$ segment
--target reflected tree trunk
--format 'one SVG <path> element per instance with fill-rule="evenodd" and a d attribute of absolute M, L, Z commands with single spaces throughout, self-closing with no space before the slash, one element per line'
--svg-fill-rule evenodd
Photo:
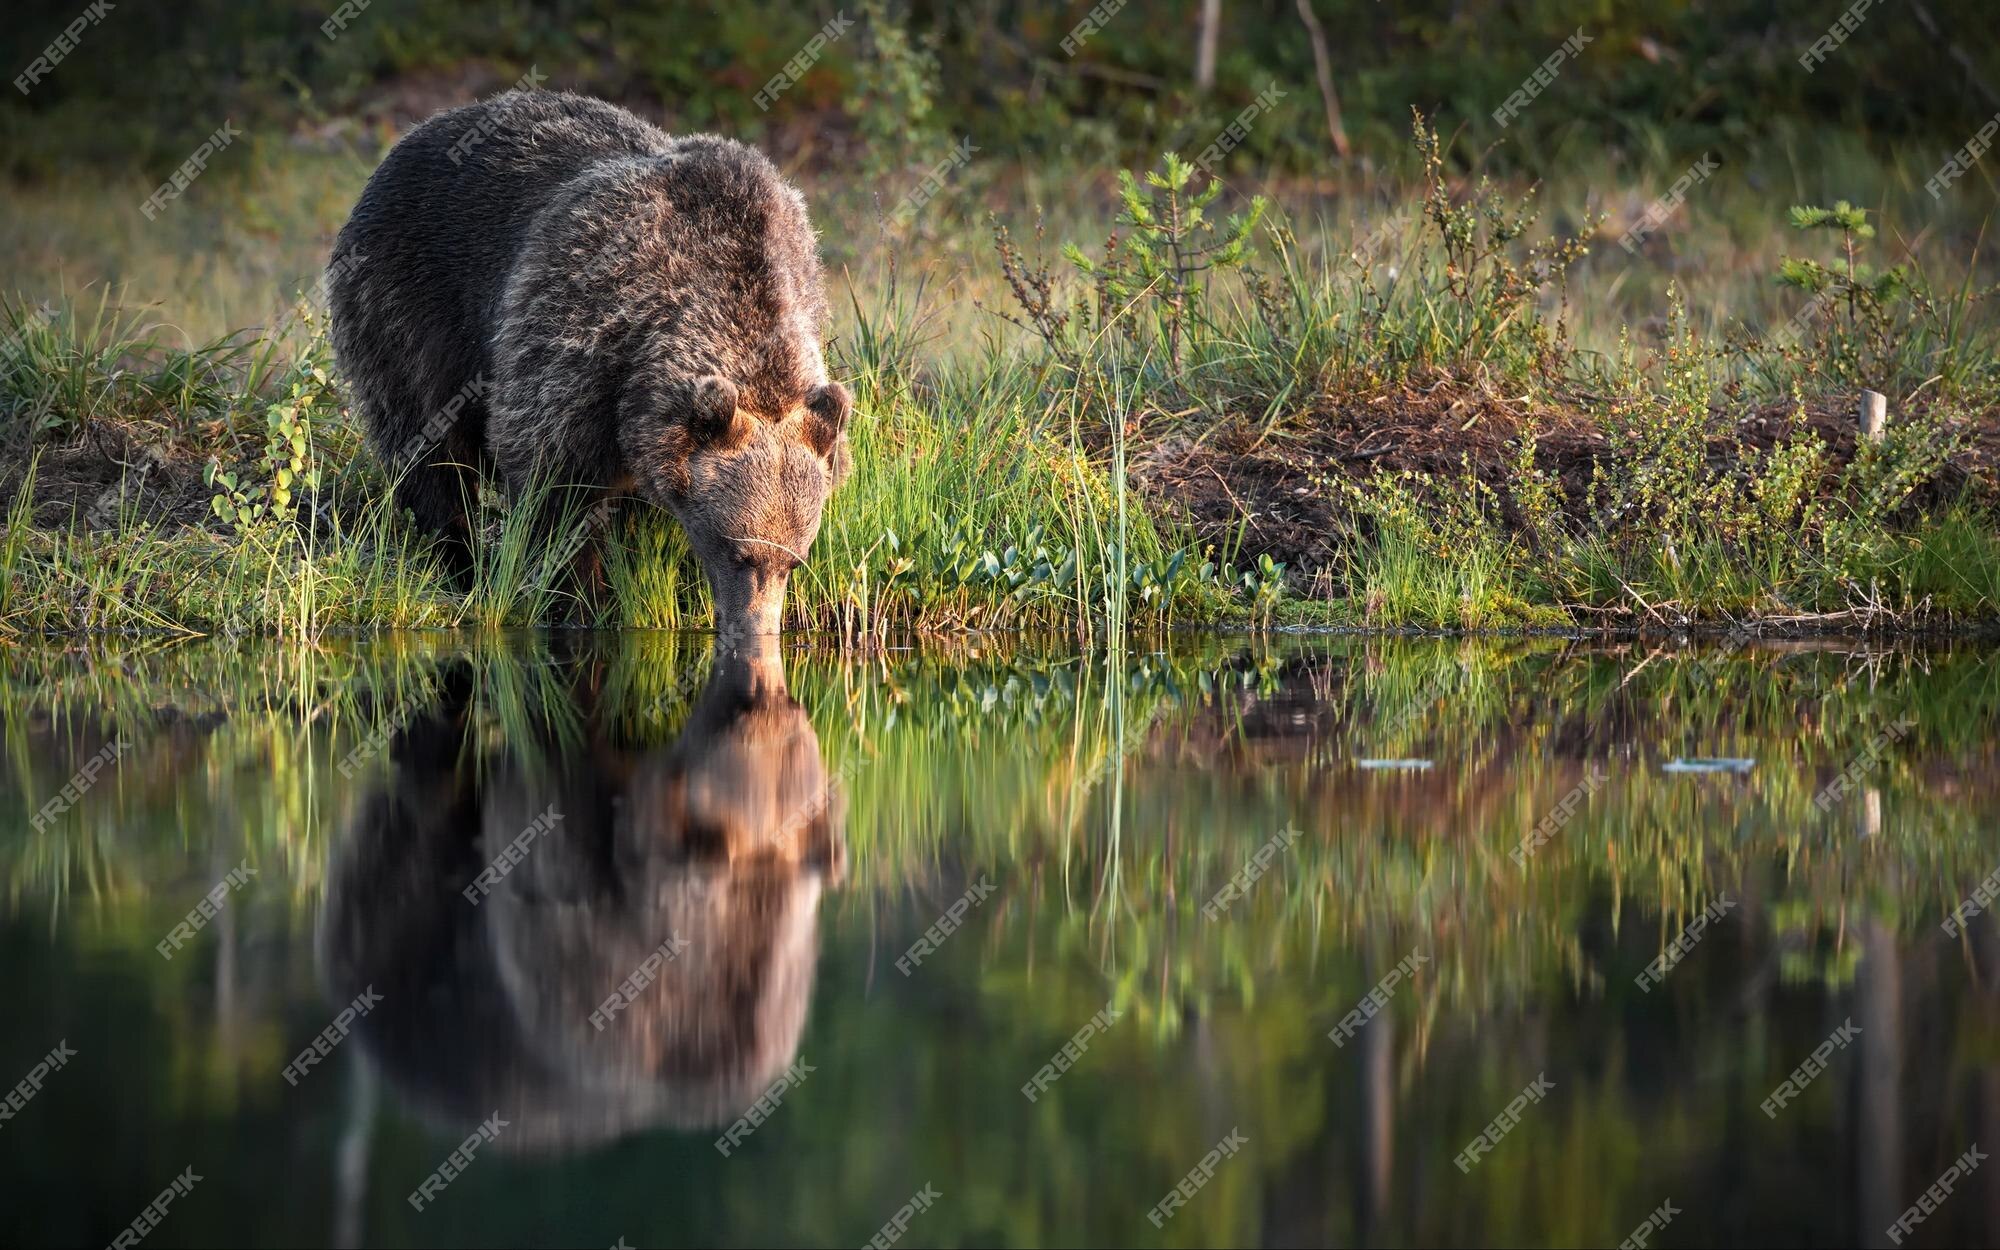
<path fill-rule="evenodd" d="M 2000 925 L 1990 920 L 1966 932 L 1971 941 L 1973 971 L 1966 992 L 1966 1002 L 1978 1004 L 1981 1011 L 1990 1011 L 1995 994 L 1993 971 L 2000 963 Z M 2000 1142 L 2000 1069 L 1988 1064 L 1977 1076 L 1977 1085 L 1980 1102 L 1974 1117 L 1976 1140 L 1983 1149 L 1990 1149 L 1987 1143 Z M 1985 1213 L 1986 1244 L 2000 1244 L 2000 1169 L 1982 1165 L 1979 1170 L 1983 1177 L 1981 1184 Z"/>
<path fill-rule="evenodd" d="M 217 929 L 214 1002 L 216 1038 L 218 1048 L 227 1061 L 228 1079 L 240 1086 L 247 1080 L 241 1066 L 241 1048 L 238 1025 L 238 945 L 235 910 L 241 903 L 231 899 L 217 914 L 214 923 Z M 209 875 L 216 881 L 228 876 L 229 866 L 221 859 L 219 852 L 210 857 L 215 866 Z"/>
<path fill-rule="evenodd" d="M 1989 1067 L 1978 1075 L 1980 1103 L 1976 1118 L 1978 1143 L 1983 1147 L 1989 1142 L 2000 1142 L 2000 1070 Z M 1981 1183 L 1984 1209 L 1985 1244 L 1996 1244 L 1996 1238 L 2000 1238 L 2000 1169 L 1981 1168 L 1985 1175 Z"/>
<path fill-rule="evenodd" d="M 1364 1176 L 1365 1205 L 1362 1225 L 1363 1239 L 1371 1244 L 1382 1241 L 1389 1222 L 1388 1208 L 1394 1164 L 1394 1017 L 1385 1009 L 1362 1032 L 1362 1077 Z"/>
<path fill-rule="evenodd" d="M 359 1058 L 352 1065 L 353 1077 L 349 1086 L 347 1123 L 337 1148 L 334 1183 L 334 1223 L 332 1244 L 343 1249 L 362 1246 L 367 1200 L 367 1182 L 377 1099 L 376 1073 L 368 1060 Z"/>
<path fill-rule="evenodd" d="M 1858 1098 L 1857 1162 L 1861 1240 L 1867 1245 L 1890 1245 L 1886 1232 L 1904 1206 L 1901 1082 L 1903 1061 L 1901 960 L 1892 929 L 1879 919 L 1869 918 L 1860 925 L 1862 956 L 1857 985 L 1857 1011 L 1860 1034 L 1856 1047 Z"/>

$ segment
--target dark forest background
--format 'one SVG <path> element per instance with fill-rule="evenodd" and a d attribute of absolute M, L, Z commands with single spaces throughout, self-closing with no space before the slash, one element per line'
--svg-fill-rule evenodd
<path fill-rule="evenodd" d="M 25 96 L 10 87 L 0 108 L 6 172 L 25 179 L 88 163 L 120 167 L 180 155 L 221 122 L 304 131 L 336 120 L 394 128 L 469 91 L 500 90 L 533 66 L 551 85 L 643 105 L 678 129 L 719 128 L 814 162 L 838 162 L 869 143 L 896 145 L 927 131 L 970 135 L 983 153 L 1035 162 L 1118 162 L 1204 141 L 1270 83 L 1281 84 L 1280 125 L 1258 125 L 1232 159 L 1262 172 L 1311 174 L 1337 161 L 1300 0 L 1129 0 L 1070 56 L 1060 45 L 1092 6 L 1039 0 L 698 4 L 555 0 L 467 4 L 443 0 L 374 0 L 330 40 L 322 31 L 336 4 L 122 0 L 84 31 L 68 58 Z M 1884 148 L 1918 143 L 1944 157 L 2000 108 L 2000 15 L 1989 0 L 1864 0 L 1858 32 L 1810 74 L 1797 58 L 1852 6 L 1825 0 L 1406 0 L 1307 0 L 1320 29 L 1350 161 L 1371 161 L 1405 151 L 1413 106 L 1483 149 L 1497 168 L 1541 173 L 1579 163 L 1629 165 L 1714 146 L 1840 127 Z M 11 80 L 84 9 L 76 0 L 21 0 L 0 31 L 0 61 Z M 1489 116 L 1531 69 L 1580 27 L 1594 41 L 1560 71 L 1558 90 L 1503 131 Z M 856 22 L 768 112 L 753 97 L 836 14 Z M 1212 81 L 1204 81 L 1202 44 L 1212 44 Z"/>

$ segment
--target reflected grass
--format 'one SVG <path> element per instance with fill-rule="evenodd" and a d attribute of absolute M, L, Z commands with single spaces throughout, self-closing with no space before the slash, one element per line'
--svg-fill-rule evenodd
<path fill-rule="evenodd" d="M 1912 934 L 1937 923 L 1998 861 L 1993 735 L 2000 674 L 1977 648 L 1746 648 L 1691 664 L 1685 653 L 1547 642 L 1251 640 L 1207 636 L 1111 660 L 1054 639 L 924 646 L 854 658 L 826 649 L 795 648 L 787 664 L 846 799 L 851 884 L 830 905 L 864 912 L 952 894 L 949 882 L 990 873 L 1008 899 L 987 918 L 992 958 L 1039 929 L 1007 918 L 1051 913 L 1062 949 L 1090 959 L 1158 1028 L 1173 1029 L 1185 1003 L 1255 994 L 1260 974 L 1314 960 L 1328 944 L 1378 947 L 1389 964 L 1415 944 L 1438 953 L 1425 993 L 1493 1000 L 1554 976 L 1611 993 L 1617 976 L 1580 946 L 1579 926 L 1594 899 L 1607 892 L 1663 941 L 1716 897 L 1754 889 L 1770 898 L 1775 929 L 1817 947 L 1858 908 Z M 303 914 L 313 906 L 329 842 L 382 762 L 380 744 L 459 671 L 471 689 L 468 740 L 530 757 L 670 744 L 705 679 L 707 639 L 665 633 L 624 636 L 515 635 L 474 650 L 424 636 L 260 653 L 257 666 L 211 641 L 8 648 L 0 665 L 7 779 L 18 812 L 37 809 L 102 742 L 125 735 L 135 748 L 76 808 L 37 832 L 24 821 L 0 845 L 0 876 L 14 909 L 149 911 L 201 865 L 251 857 Z M 1287 822 L 1306 834 L 1244 898 L 1210 922 L 1201 905 Z M 1593 765 L 1610 780 L 1522 866 L 1508 855 Z M 1822 810 L 1816 796 L 1903 715 L 1915 726 L 1886 747 L 1849 797 Z M 1681 754 L 1755 757 L 1748 777 L 1668 775 L 1659 766 Z M 1360 756 L 1428 757 L 1428 773 L 1368 773 L 1353 765 Z"/>
<path fill-rule="evenodd" d="M 1425 1241 L 1480 1240 L 1456 1213 L 1471 1202 L 1500 1240 L 1560 1227 L 1591 1243 L 1735 1131 L 1780 1154 L 1837 1113 L 1817 1099 L 1784 1126 L 1748 1112 L 1824 1033 L 1827 1009 L 1862 1018 L 1871 976 L 1906 969 L 1911 1012 L 1942 1012 L 1957 1002 L 1943 975 L 1969 954 L 1935 926 L 2000 860 L 1996 665 L 1975 645 L 1647 647 L 1512 640 L 1176 636 L 1114 655 L 1055 638 L 975 636 L 858 653 L 793 642 L 786 668 L 846 799 L 846 876 L 819 904 L 825 947 L 804 1056 L 827 1067 L 761 1159 L 759 1179 L 805 1196 L 787 1218 L 836 1221 L 845 1209 L 819 1174 L 791 1185 L 782 1159 L 803 1148 L 859 1194 L 877 1172 L 933 1163 L 904 1153 L 977 1121 L 955 1166 L 974 1176 L 1042 1176 L 1028 1201 L 999 1186 L 1014 1240 L 1086 1226 L 1117 1242 L 1223 1114 L 1255 1127 L 1249 1159 L 1218 1175 L 1187 1229 L 1217 1239 L 1258 1224 L 1267 1191 L 1333 1126 L 1415 1180 Z M 573 753 L 670 747 L 705 687 L 711 642 L 694 634 L 566 632 L 460 637 L 414 634 L 249 653 L 208 640 L 106 639 L 81 650 L 36 643 L 0 649 L 0 801 L 32 811 L 108 736 L 130 734 L 136 748 L 78 806 L 37 833 L 23 819 L 0 827 L 0 898 L 132 990 L 119 1011 L 169 1072 L 174 1114 L 213 1117 L 265 1092 L 329 1009 L 284 1012 L 319 975 L 310 953 L 334 845 L 388 765 L 366 745 L 442 699 L 460 700 L 467 729 L 458 768 L 502 748 L 533 765 Z M 1563 1098 L 1443 1200 L 1425 1197 L 1457 1147 L 1545 1065 Z M 163 965 L 153 947 L 207 887 L 244 859 L 260 872 L 185 952 Z M 1107 1002 L 1122 1012 L 1072 1074 L 1029 1105 L 1015 1087 Z M 986 877 L 996 892 L 907 980 L 892 961 L 965 887 Z M 1705 907 L 1726 894 L 1739 908 L 1650 994 L 1632 980 Z M 1410 952 L 1431 959 L 1342 1050 L 1325 1034 Z M 1916 725 L 1864 773 L 1855 797 L 1821 812 L 1814 798 L 1887 725 L 1908 714 Z M 1508 855 L 1592 766 L 1610 778 L 1525 864 Z M 1303 835 L 1214 920 L 1202 908 L 1287 823 Z M 1924 1056 L 1910 1074 L 1976 1069 L 1982 1014 Z M 1694 753 L 1755 756 L 1748 776 L 1665 774 L 1663 762 Z M 1098 1157 L 1122 1161 L 1112 1201 L 1065 1190 Z M 978 1034 L 940 1048 L 909 1032 L 916 1020 L 946 1020 Z M 1422 774 L 1362 771 L 1362 755 L 1430 757 Z M 964 1052 L 1000 1061 L 979 1080 L 935 1068 Z M 1397 1122 L 1395 1143 L 1348 1131 L 1387 1113 Z M 1311 1193 L 1344 1174 L 1313 1154 Z M 1365 1223 L 1358 1196 L 1328 1219 Z"/>

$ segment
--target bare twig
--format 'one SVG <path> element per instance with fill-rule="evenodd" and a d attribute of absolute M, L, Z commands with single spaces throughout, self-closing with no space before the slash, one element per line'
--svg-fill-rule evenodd
<path fill-rule="evenodd" d="M 1663 625 L 1668 623 L 1653 606 L 1626 581 L 1614 573 L 1614 578 L 1626 592 L 1634 600 L 1656 621 Z"/>
<path fill-rule="evenodd" d="M 1020 40 L 998 30 L 989 32 L 998 43 L 1038 68 L 1095 78 L 1152 91 L 1164 91 L 1168 85 L 1163 79 L 1145 73 L 1073 58 L 1059 61 L 1039 53 Z"/>

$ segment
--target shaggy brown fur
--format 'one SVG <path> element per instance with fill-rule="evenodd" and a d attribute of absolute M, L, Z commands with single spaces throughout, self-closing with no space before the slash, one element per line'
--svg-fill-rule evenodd
<path fill-rule="evenodd" d="M 401 140 L 377 169 L 336 242 L 328 276 L 337 360 L 378 451 L 400 476 L 397 499 L 467 567 L 471 537 L 466 507 L 478 474 L 495 473 L 517 492 L 540 480 L 579 485 L 596 494 L 635 493 L 672 511 L 685 528 L 715 592 L 718 626 L 753 633 L 778 629 L 786 579 L 813 543 L 825 499 L 845 473 L 849 393 L 828 378 L 820 347 L 828 316 L 815 238 L 801 197 L 755 149 L 716 136 L 671 137 L 616 106 L 561 92 L 519 91 L 432 117 Z"/>

